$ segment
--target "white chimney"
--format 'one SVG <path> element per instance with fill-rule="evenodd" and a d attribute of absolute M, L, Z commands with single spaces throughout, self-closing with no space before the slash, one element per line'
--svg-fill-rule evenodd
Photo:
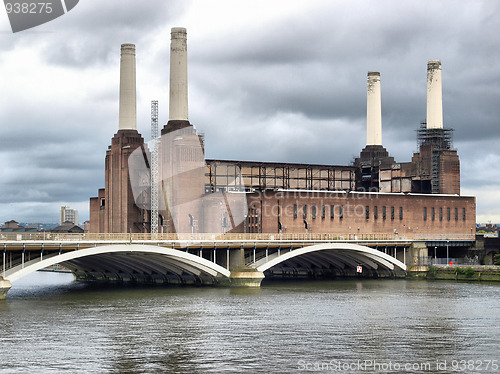
<path fill-rule="evenodd" d="M 367 141 L 366 145 L 382 145 L 382 129 L 381 106 L 380 72 L 368 72 L 367 83 Z"/>
<path fill-rule="evenodd" d="M 120 77 L 120 86 L 119 109 L 119 130 L 136 130 L 136 75 L 135 52 L 135 44 L 121 44 Z"/>
<path fill-rule="evenodd" d="M 441 64 L 440 60 L 429 60 L 427 66 L 427 116 L 426 120 L 427 124 L 427 129 L 443 128 L 442 96 L 442 83 Z"/>
<path fill-rule="evenodd" d="M 170 90 L 169 113 L 169 120 L 188 120 L 188 97 L 187 74 L 187 45 L 186 28 L 171 28 L 171 43 L 170 66 Z"/>

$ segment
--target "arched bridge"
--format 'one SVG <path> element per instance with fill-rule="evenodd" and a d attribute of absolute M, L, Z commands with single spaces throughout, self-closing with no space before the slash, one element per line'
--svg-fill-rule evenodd
<path fill-rule="evenodd" d="M 283 275 L 289 274 L 296 277 L 301 272 L 305 275 L 321 275 L 330 274 L 340 276 L 347 276 L 364 269 L 369 272 L 378 276 L 383 274 L 390 275 L 392 271 L 406 270 L 406 265 L 398 259 L 376 249 L 357 244 L 349 243 L 325 243 L 307 246 L 283 253 L 276 253 L 270 257 L 268 256 L 252 264 L 257 270 L 264 273 L 269 272 L 272 274 L 277 272 Z"/>
<path fill-rule="evenodd" d="M 146 238 L 136 237 L 95 239 L 70 236 L 49 237 L 44 240 L 20 238 L 13 240 L 0 240 L 0 251 L 3 247 L 0 289 L 8 290 L 10 283 L 30 273 L 58 263 L 74 272 L 77 279 L 89 281 L 103 281 L 123 283 L 156 284 L 230 285 L 259 285 L 262 278 L 284 277 L 342 277 L 346 276 L 385 277 L 404 273 L 406 269 L 406 255 L 413 241 L 402 239 L 334 239 L 323 236 L 319 238 L 309 237 L 304 238 L 264 237 L 259 236 L 235 238 L 228 235 L 213 235 L 209 237 L 196 235 L 183 238 Z M 254 279 L 248 283 L 244 283 L 247 277 Z M 362 272 L 357 272 L 361 266 Z"/>
<path fill-rule="evenodd" d="M 4 280 L 14 281 L 33 272 L 58 263 L 71 270 L 78 278 L 88 280 L 116 281 L 144 283 L 217 283 L 218 278 L 229 277 L 230 271 L 204 258 L 179 250 L 157 246 L 142 244 L 111 244 L 58 253 L 33 259 L 13 267 L 5 272 Z"/>

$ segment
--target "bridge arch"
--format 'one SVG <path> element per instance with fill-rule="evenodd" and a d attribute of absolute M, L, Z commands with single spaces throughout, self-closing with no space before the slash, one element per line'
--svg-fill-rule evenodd
<path fill-rule="evenodd" d="M 195 280 L 210 279 L 212 283 L 229 277 L 230 271 L 219 265 L 201 257 L 185 252 L 170 248 L 150 245 L 132 244 L 120 244 L 118 245 L 105 245 L 46 256 L 42 259 L 38 258 L 12 268 L 6 271 L 4 279 L 12 282 L 34 272 L 55 264 L 61 264 L 80 275 L 89 274 L 103 280 L 132 279 L 141 278 L 168 282 L 166 274 L 182 282 L 184 277 L 190 277 Z"/>
<path fill-rule="evenodd" d="M 391 256 L 372 248 L 356 244 L 348 243 L 327 243 L 308 246 L 285 253 L 273 258 L 266 262 L 257 264 L 256 269 L 261 272 L 264 272 L 280 265 L 297 266 L 303 267 L 322 266 L 328 265 L 338 269 L 354 268 L 358 265 L 362 265 L 364 269 L 377 270 L 383 269 L 387 271 L 402 270 L 406 271 L 406 265 L 395 258 Z"/>

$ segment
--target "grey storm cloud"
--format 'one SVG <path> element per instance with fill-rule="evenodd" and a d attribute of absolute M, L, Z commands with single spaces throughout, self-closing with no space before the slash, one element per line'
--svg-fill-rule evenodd
<path fill-rule="evenodd" d="M 187 2 L 177 1 L 147 1 L 139 3 L 133 0 L 124 0 L 118 4 L 114 2 L 80 2 L 78 12 L 73 19 L 61 19 L 67 32 L 59 34 L 55 37 L 47 40 L 47 52 L 45 57 L 50 64 L 63 65 L 78 69 L 85 68 L 94 64 L 107 64 L 112 63 L 116 56 L 116 52 L 122 43 L 129 43 L 146 44 L 148 39 L 159 29 L 169 23 L 174 17 L 179 15 L 187 6 Z"/>

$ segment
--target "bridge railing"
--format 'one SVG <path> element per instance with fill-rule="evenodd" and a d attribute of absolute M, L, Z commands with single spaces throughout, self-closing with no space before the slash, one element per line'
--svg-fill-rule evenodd
<path fill-rule="evenodd" d="M 0 233 L 0 242 L 5 241 L 90 241 L 94 242 L 105 241 L 133 242 L 142 241 L 176 241 L 180 240 L 193 241 L 257 241 L 261 240 L 270 241 L 333 241 L 340 240 L 365 241 L 374 240 L 379 241 L 392 240 L 406 240 L 410 241 L 417 240 L 456 241 L 471 241 L 475 240 L 475 235 L 463 234 L 413 234 L 401 236 L 387 233 L 357 234 L 349 233 L 343 234 L 321 233 L 227 233 L 195 233 L 161 234 L 139 233 L 53 233 L 46 232 L 36 233 Z"/>
<path fill-rule="evenodd" d="M 440 241 L 474 241 L 475 239 L 475 235 L 471 234 L 414 234 L 414 240 Z"/>

